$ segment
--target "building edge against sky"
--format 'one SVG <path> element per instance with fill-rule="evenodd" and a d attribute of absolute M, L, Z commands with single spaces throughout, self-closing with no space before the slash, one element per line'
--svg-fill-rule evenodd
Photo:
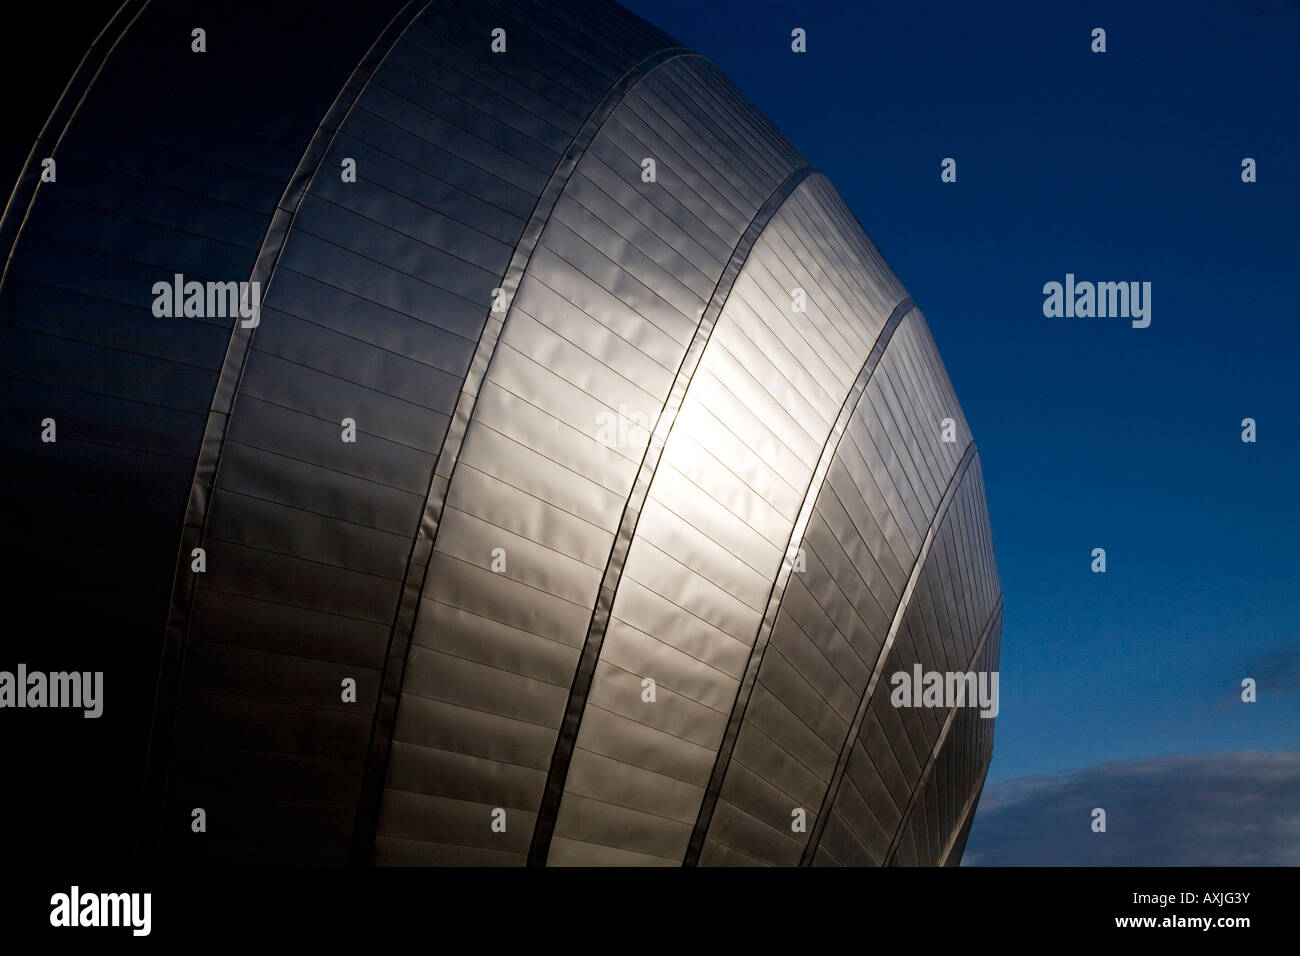
<path fill-rule="evenodd" d="M 996 672 L 1002 605 L 977 450 L 922 314 L 828 181 L 709 63 L 613 3 L 574 3 L 371 4 L 312 12 L 237 2 L 204 12 L 206 51 L 195 53 L 185 8 L 127 2 L 89 53 L 37 145 L 0 226 L 7 262 L 0 288 L 10 478 L 4 520 L 32 561 L 13 593 L 61 607 L 61 629 L 113 633 L 118 667 L 158 673 L 156 698 L 117 718 L 141 747 L 144 846 L 164 858 L 246 863 L 568 865 L 922 865 L 958 863 L 991 755 L 994 719 L 969 706 L 894 707 L 894 674 Z M 204 284 L 244 281 L 263 296 L 254 322 L 210 296 L 160 316 L 152 289 L 179 277 Z M 42 419 L 58 422 L 58 442 L 40 442 Z M 56 181 L 40 181 L 45 156 L 58 161 Z"/>

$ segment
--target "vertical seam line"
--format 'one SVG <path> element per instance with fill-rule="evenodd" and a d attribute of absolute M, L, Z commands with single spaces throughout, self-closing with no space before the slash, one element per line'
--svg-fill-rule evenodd
<path fill-rule="evenodd" d="M 237 313 L 212 398 L 195 467 L 180 536 L 167 625 L 160 659 L 146 773 L 141 831 L 147 855 L 160 849 L 180 693 L 180 683 L 198 579 L 190 569 L 191 549 L 202 546 L 212 497 L 215 493 L 228 426 L 243 377 L 256 326 L 246 329 Z M 414 20 L 433 3 L 410 0 L 388 23 L 348 77 L 310 139 L 275 208 L 248 280 L 262 283 L 259 317 L 299 210 L 339 132 L 370 81 Z"/>
<path fill-rule="evenodd" d="M 0 290 L 4 285 L 13 256 L 36 201 L 42 181 L 39 176 L 34 176 L 33 161 L 41 152 L 53 125 L 58 123 L 70 96 L 77 96 L 77 101 L 67 112 L 67 116 L 47 155 L 54 156 L 111 55 L 148 5 L 149 0 L 126 0 L 96 37 L 78 65 L 33 145 L 0 219 L 0 249 L 7 246 L 3 268 L 0 272 Z M 137 9 L 95 63 L 92 75 L 86 76 L 94 55 L 118 22 L 128 14 L 128 8 L 138 4 Z M 15 227 L 12 222 L 26 184 L 32 185 L 22 217 Z M 12 228 L 13 237 L 7 244 L 3 237 Z"/>
<path fill-rule="evenodd" d="M 931 522 L 898 605 L 888 633 L 843 744 L 816 820 L 800 862 L 801 867 L 810 865 L 818 847 L 844 775 L 854 742 L 857 738 L 882 672 L 916 588 L 933 543 L 970 465 L 978 453 L 973 439 L 967 446 L 964 455 L 949 481 L 943 497 Z"/>
<path fill-rule="evenodd" d="M 684 867 L 697 865 L 757 678 L 807 527 L 831 465 L 850 421 L 895 332 L 916 304 L 909 295 L 899 302 L 891 312 L 846 396 L 832 428 L 825 439 L 818 463 L 809 480 L 796 520 L 791 529 L 783 562 L 773 583 L 762 619 L 744 671 L 683 862 Z"/>
<path fill-rule="evenodd" d="M 723 270 L 683 358 L 647 445 L 636 477 L 629 492 L 601 582 L 554 749 L 529 850 L 528 866 L 542 866 L 546 862 L 581 722 L 610 619 L 612 607 L 644 504 L 668 439 L 706 347 L 731 291 L 759 236 L 792 193 L 816 170 L 806 163 L 790 172 L 769 196 L 748 224 Z"/>
<path fill-rule="evenodd" d="M 923 788 L 928 781 L 960 708 L 955 703 L 949 713 L 923 768 L 882 862 L 882 866 L 888 866 L 896 855 L 901 838 Z M 1002 598 L 1000 595 L 989 615 L 978 643 L 972 654 L 966 670 L 969 671 L 979 658 L 992 631 L 1002 607 Z M 956 826 L 953 832 L 959 832 L 960 826 Z"/>
<path fill-rule="evenodd" d="M 512 256 L 500 286 L 509 305 L 503 317 L 489 311 L 432 473 L 421 521 L 409 555 L 401 593 L 389 637 L 358 804 L 351 857 L 355 866 L 368 862 L 373 851 L 409 648 L 452 480 L 483 383 L 495 354 L 505 325 L 512 313 L 515 295 L 554 210 L 579 163 L 609 117 L 637 84 L 658 68 L 673 59 L 700 56 L 685 48 L 675 45 L 652 53 L 629 68 L 594 106 L 564 152 L 537 201 Z"/>

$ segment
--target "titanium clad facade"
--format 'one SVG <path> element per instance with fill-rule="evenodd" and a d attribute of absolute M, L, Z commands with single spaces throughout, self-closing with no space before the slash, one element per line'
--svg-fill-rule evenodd
<path fill-rule="evenodd" d="M 991 753 L 993 721 L 970 707 L 893 707 L 889 676 L 901 671 L 996 671 L 1002 607 L 977 451 L 922 314 L 825 177 L 708 62 L 612 3 L 375 3 L 341 14 L 282 13 L 292 47 L 242 73 L 219 50 L 266 12 L 233 3 L 206 17 L 210 54 L 189 51 L 190 15 L 156 3 L 127 3 L 88 57 L 46 129 L 0 226 L 7 262 L 0 289 L 8 527 L 63 579 L 97 573 L 74 595 L 32 574 L 28 600 L 60 601 L 68 630 L 111 624 L 134 660 L 160 674 L 151 715 L 140 707 L 144 845 L 168 858 L 227 862 L 416 865 L 933 865 L 958 863 Z M 260 283 L 257 324 L 226 315 L 154 316 L 151 287 L 184 279 Z M 155 85 L 139 58 L 162 49 L 176 82 Z M 231 106 L 256 92 L 262 103 L 246 124 Z M 57 182 L 38 182 L 45 155 L 59 160 Z M 39 442 L 44 417 L 58 420 L 58 443 Z M 190 824 L 200 806 L 209 824 L 199 839 Z"/>

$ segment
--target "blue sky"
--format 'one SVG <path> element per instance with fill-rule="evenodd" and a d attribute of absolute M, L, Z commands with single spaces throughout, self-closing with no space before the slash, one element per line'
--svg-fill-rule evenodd
<path fill-rule="evenodd" d="M 829 176 L 927 316 L 980 448 L 1005 599 L 1000 714 L 985 803 L 1005 806 L 995 787 L 1022 778 L 1171 755 L 1285 750 L 1300 747 L 1300 538 L 1296 288 L 1299 280 L 1300 4 L 1283 2 L 1158 5 L 1005 3 L 996 5 L 694 2 L 625 0 L 627 6 L 714 61 Z M 1152 282 L 1151 326 L 1135 330 L 1125 319 L 1044 318 L 1042 287 L 1069 272 L 1081 280 Z M 807 29 L 808 53 L 789 53 L 790 30 Z M 1258 680 L 1258 703 L 1240 703 L 1240 680 Z M 940 183 L 942 158 L 957 159 L 957 183 Z M 1092 28 L 1107 29 L 1107 53 L 1090 52 Z M 1244 417 L 1257 419 L 1258 443 L 1240 441 Z M 1089 571 L 1094 547 L 1107 551 L 1107 574 Z M 1258 182 L 1241 182 L 1242 158 L 1256 159 Z"/>

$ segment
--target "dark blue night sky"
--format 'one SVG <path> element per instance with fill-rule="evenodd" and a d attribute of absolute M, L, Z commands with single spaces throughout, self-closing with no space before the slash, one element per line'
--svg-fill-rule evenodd
<path fill-rule="evenodd" d="M 926 314 L 980 448 L 1005 600 L 996 752 L 966 861 L 1031 862 L 1054 828 L 1086 827 L 1091 778 L 1128 781 L 1148 831 L 1183 810 L 1178 794 L 1217 794 L 1202 815 L 1277 828 L 1273 858 L 1179 854 L 1194 824 L 1140 848 L 1112 826 L 1109 856 L 1064 846 L 1043 862 L 1300 862 L 1300 760 L 1245 752 L 1294 750 L 1300 742 L 1300 540 L 1296 293 L 1300 211 L 1300 5 L 1262 0 L 1235 4 L 850 4 L 817 0 L 795 4 L 625 0 L 627 6 L 714 61 L 828 175 Z M 1137 330 L 1124 318 L 1045 318 L 1043 285 L 1071 273 L 1081 280 L 1151 282 L 1151 326 Z M 1234 754 L 1234 788 L 1207 779 L 1207 759 L 1167 763 L 1173 755 Z M 1061 786 L 1078 798 L 1083 821 L 1035 811 L 1032 790 L 1062 809 Z M 986 852 L 994 837 L 1005 846 L 1008 814 L 1021 822 L 1025 854 Z M 1160 797 L 1139 793 L 1151 767 L 1178 783 Z M 1239 701 L 1243 677 L 1258 681 L 1258 703 Z M 808 53 L 790 53 L 792 28 L 807 30 Z M 940 182 L 940 161 L 957 159 L 957 183 Z M 1090 52 L 1093 27 L 1106 28 L 1107 53 Z M 1017 779 L 1066 772 L 1045 790 Z M 1107 574 L 1089 570 L 1095 547 L 1106 548 Z M 1241 421 L 1256 419 L 1258 442 L 1243 444 Z M 1242 183 L 1244 157 L 1256 159 L 1258 182 Z"/>

